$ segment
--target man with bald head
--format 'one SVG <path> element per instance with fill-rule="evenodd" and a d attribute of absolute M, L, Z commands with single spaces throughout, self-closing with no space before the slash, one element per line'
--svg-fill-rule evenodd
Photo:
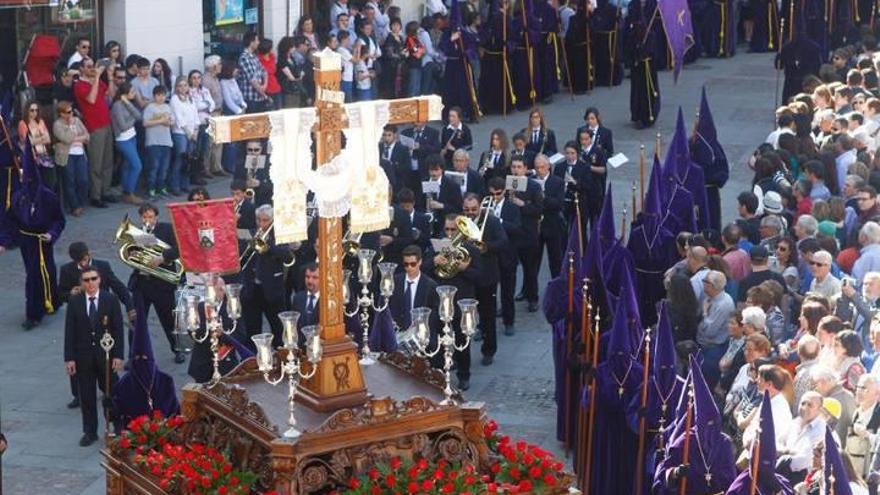
<path fill-rule="evenodd" d="M 688 273 L 690 274 L 691 285 L 698 300 L 701 304 L 705 301 L 705 293 L 703 285 L 704 280 L 709 271 L 707 267 L 708 259 L 708 252 L 706 248 L 702 246 L 690 246 L 687 252 L 685 261 Z"/>
<path fill-rule="evenodd" d="M 777 465 L 777 472 L 789 479 L 793 485 L 803 480 L 811 466 L 813 455 L 813 447 L 824 439 L 826 424 L 820 415 L 823 397 L 818 392 L 808 391 L 802 396 L 798 405 L 798 416 L 794 418 L 786 436 L 781 439 L 782 448 L 777 449 L 778 460 Z"/>
<path fill-rule="evenodd" d="M 751 269 L 751 273 L 742 280 L 739 285 L 737 298 L 737 302 L 745 302 L 747 293 L 749 289 L 762 283 L 768 280 L 775 280 L 783 287 L 788 287 L 785 279 L 778 273 L 770 269 L 769 262 L 769 251 L 765 246 L 757 245 L 750 250 Z"/>

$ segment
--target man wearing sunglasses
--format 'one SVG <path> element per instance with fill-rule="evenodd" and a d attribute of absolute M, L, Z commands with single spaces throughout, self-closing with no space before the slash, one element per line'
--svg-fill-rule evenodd
<path fill-rule="evenodd" d="M 69 58 L 67 64 L 67 68 L 78 62 L 82 62 L 84 59 L 89 57 L 91 44 L 89 39 L 84 37 L 78 38 L 76 46 L 74 51 Z"/>
<path fill-rule="evenodd" d="M 122 371 L 124 351 L 123 318 L 119 300 L 112 292 L 101 289 L 101 278 L 97 269 L 92 266 L 81 271 L 81 291 L 69 298 L 69 306 L 66 316 L 64 342 L 64 361 L 68 375 L 76 377 L 80 393 L 83 433 L 78 445 L 85 447 L 92 445 L 97 439 L 98 426 L 96 385 L 105 393 L 105 401 L 110 391 L 105 390 L 105 368 L 107 360 L 100 342 L 106 332 L 114 339 L 114 345 L 110 351 L 112 368 L 114 372 Z M 116 373 L 111 373 L 111 388 L 116 381 Z"/>
<path fill-rule="evenodd" d="M 399 332 L 403 332 L 409 328 L 412 322 L 411 317 L 411 310 L 420 307 L 427 307 L 436 312 L 438 304 L 436 289 L 438 284 L 434 279 L 421 271 L 422 257 L 422 249 L 416 245 L 409 245 L 402 250 L 402 259 L 403 273 L 396 273 L 394 291 L 389 302 L 393 319 Z"/>
<path fill-rule="evenodd" d="M 839 279 L 831 274 L 832 256 L 828 251 L 821 250 L 814 253 L 809 263 L 811 272 L 813 276 L 809 291 L 823 296 L 833 303 L 837 300 L 841 293 L 841 283 Z"/>

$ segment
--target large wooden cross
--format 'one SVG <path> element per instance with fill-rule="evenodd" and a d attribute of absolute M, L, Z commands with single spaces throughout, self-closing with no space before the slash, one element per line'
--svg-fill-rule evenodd
<path fill-rule="evenodd" d="M 318 261 L 321 268 L 319 308 L 321 331 L 324 342 L 324 354 L 314 377 L 306 382 L 299 395 L 309 406 L 318 411 L 330 411 L 363 404 L 367 401 L 367 391 L 360 367 L 357 346 L 346 333 L 344 323 L 342 285 L 343 274 L 342 223 L 341 218 L 318 218 Z M 328 163 L 342 150 L 342 130 L 347 127 L 345 105 L 339 101 L 341 74 L 338 57 L 325 51 L 314 55 L 317 120 L 312 132 L 318 166 Z M 268 138 L 270 134 L 270 112 L 238 116 L 210 118 L 209 131 L 216 144 Z M 389 101 L 389 124 L 426 123 L 436 111 L 436 97 L 420 97 Z M 271 166 L 287 166 L 282 163 L 275 163 Z"/>

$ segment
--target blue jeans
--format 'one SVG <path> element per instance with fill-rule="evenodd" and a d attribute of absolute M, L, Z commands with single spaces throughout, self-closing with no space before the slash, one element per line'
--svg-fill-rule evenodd
<path fill-rule="evenodd" d="M 64 168 L 64 192 L 69 208 L 74 209 L 81 208 L 85 205 L 88 198 L 88 162 L 85 154 L 81 155 L 69 155 L 67 164 Z"/>
<path fill-rule="evenodd" d="M 355 88 L 355 101 L 359 102 L 364 101 L 371 101 L 372 90 L 371 88 L 365 89 Z"/>
<path fill-rule="evenodd" d="M 120 172 L 120 182 L 123 193 L 127 194 L 131 194 L 135 193 L 140 173 L 143 167 L 137 148 L 136 137 L 123 141 L 115 141 L 116 148 L 121 154 L 124 160 Z"/>
<path fill-rule="evenodd" d="M 171 169 L 167 183 L 170 190 L 175 191 L 181 191 L 188 188 L 189 182 L 189 173 L 183 173 L 187 153 L 192 150 L 193 143 L 183 134 L 172 133 L 173 149 L 173 155 Z"/>
<path fill-rule="evenodd" d="M 341 81 L 341 89 L 345 94 L 345 103 L 349 103 L 353 101 L 353 81 Z"/>
<path fill-rule="evenodd" d="M 408 84 L 407 97 L 415 97 L 420 95 L 421 87 L 421 82 L 422 72 L 421 68 L 412 68 L 408 70 Z"/>
<path fill-rule="evenodd" d="M 172 147 L 160 145 L 151 145 L 147 147 L 147 184 L 149 190 L 158 190 L 165 186 L 167 179 L 168 171 L 170 166 Z"/>

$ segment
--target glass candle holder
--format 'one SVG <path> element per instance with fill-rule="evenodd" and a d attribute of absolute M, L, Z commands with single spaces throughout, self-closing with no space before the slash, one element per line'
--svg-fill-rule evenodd
<path fill-rule="evenodd" d="M 323 353 L 323 345 L 321 340 L 320 329 L 319 325 L 311 325 L 309 326 L 303 327 L 303 333 L 305 337 L 306 345 L 306 351 L 307 359 L 313 364 L 318 362 L 321 360 Z"/>
<path fill-rule="evenodd" d="M 240 318 L 242 314 L 241 298 L 240 297 L 242 285 L 237 283 L 226 284 L 226 292 L 227 314 L 231 319 L 235 320 Z"/>
<path fill-rule="evenodd" d="M 386 298 L 390 298 L 394 291 L 394 274 L 398 264 L 391 262 L 383 262 L 378 264 L 381 276 L 380 281 L 380 294 Z"/>
<path fill-rule="evenodd" d="M 415 330 L 415 334 L 418 345 L 423 348 L 428 346 L 430 338 L 430 327 L 429 323 L 430 319 L 431 309 L 426 307 L 419 307 L 411 309 L 411 316 L 412 326 Z"/>
<path fill-rule="evenodd" d="M 461 328 L 463 333 L 468 336 L 473 335 L 476 331 L 478 321 L 477 304 L 477 300 L 468 298 L 459 300 L 457 303 L 461 311 Z"/>
<path fill-rule="evenodd" d="M 269 333 L 263 333 L 250 337 L 256 346 L 257 356 L 256 354 L 258 369 L 262 372 L 268 372 L 272 370 L 273 366 L 273 353 L 272 346 L 273 334 Z"/>
<path fill-rule="evenodd" d="M 186 320 L 188 330 L 193 331 L 197 330 L 200 325 L 200 321 L 198 311 L 198 297 L 194 294 L 189 294 L 185 296 Z"/>
<path fill-rule="evenodd" d="M 377 251 L 370 249 L 360 249 L 358 252 L 359 267 L 358 268 L 358 279 L 360 283 L 364 285 L 369 284 L 372 279 L 373 273 L 372 261 Z"/>
<path fill-rule="evenodd" d="M 298 338 L 297 323 L 301 313 L 294 311 L 285 311 L 278 314 L 279 319 L 282 325 L 282 338 L 284 347 L 290 350 L 296 349 L 298 346 Z"/>
<path fill-rule="evenodd" d="M 438 314 L 441 320 L 445 322 L 448 322 L 452 320 L 454 316 L 454 300 L 457 289 L 456 287 L 448 285 L 443 285 L 436 288 L 440 301 L 439 300 Z"/>
<path fill-rule="evenodd" d="M 348 268 L 343 271 L 342 289 L 343 297 L 343 301 L 344 305 L 348 305 L 350 301 L 350 281 L 352 273 Z"/>

